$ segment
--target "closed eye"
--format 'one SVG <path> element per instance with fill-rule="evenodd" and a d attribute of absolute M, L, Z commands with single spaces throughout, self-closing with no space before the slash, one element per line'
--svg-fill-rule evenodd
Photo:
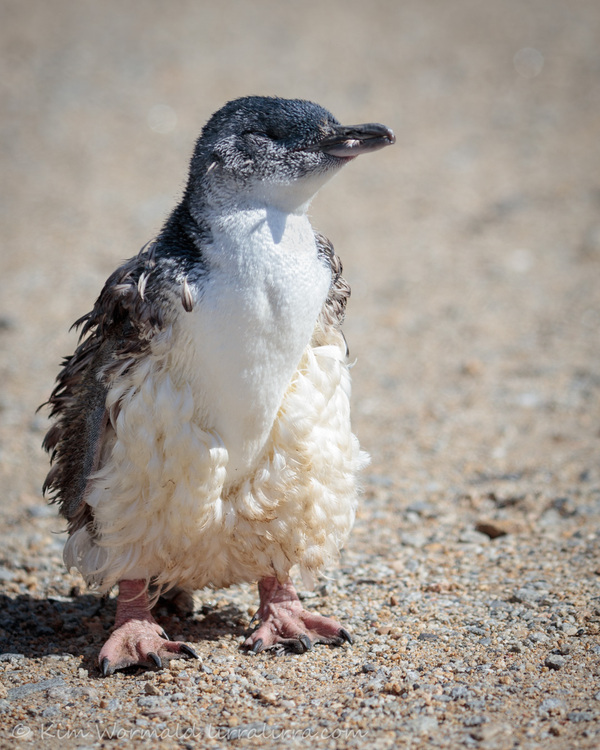
<path fill-rule="evenodd" d="M 249 130 L 244 132 L 243 135 L 251 135 L 258 138 L 267 139 L 273 141 L 280 141 L 285 139 L 285 136 L 274 130 L 270 129 L 265 131 L 257 131 Z"/>

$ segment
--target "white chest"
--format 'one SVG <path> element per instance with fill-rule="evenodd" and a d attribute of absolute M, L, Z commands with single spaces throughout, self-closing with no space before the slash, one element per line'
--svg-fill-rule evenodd
<path fill-rule="evenodd" d="M 195 292 L 196 297 L 193 312 L 181 314 L 175 328 L 172 364 L 191 386 L 197 412 L 205 427 L 218 431 L 229 453 L 228 482 L 241 478 L 259 457 L 267 440 L 285 392 L 311 337 L 330 285 L 330 271 L 319 258 L 312 228 L 305 215 L 285 214 L 270 210 L 240 211 L 224 220 L 213 234 L 214 242 L 207 255 L 211 273 Z"/>

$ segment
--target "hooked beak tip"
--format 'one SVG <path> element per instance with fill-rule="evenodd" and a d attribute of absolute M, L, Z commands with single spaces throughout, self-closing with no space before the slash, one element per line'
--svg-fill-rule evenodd
<path fill-rule="evenodd" d="M 368 123 L 354 126 L 341 126 L 332 134 L 321 140 L 317 147 L 325 153 L 342 158 L 352 158 L 362 153 L 375 151 L 395 143 L 396 139 L 394 132 L 388 127 L 378 123 Z"/>

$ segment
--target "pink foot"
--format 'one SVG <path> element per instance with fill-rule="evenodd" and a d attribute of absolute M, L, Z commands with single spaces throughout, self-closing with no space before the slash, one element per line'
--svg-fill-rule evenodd
<path fill-rule="evenodd" d="M 133 665 L 154 666 L 162 669 L 162 660 L 186 655 L 198 658 L 194 650 L 182 642 L 171 642 L 151 614 L 144 580 L 120 581 L 114 631 L 101 649 L 98 660 L 100 668 L 104 676 L 111 675 L 117 670 Z"/>
<path fill-rule="evenodd" d="M 309 612 L 303 608 L 290 579 L 282 585 L 275 577 L 262 579 L 259 583 L 260 607 L 255 617 L 261 620 L 261 624 L 246 640 L 243 646 L 256 653 L 279 645 L 285 649 L 298 653 L 302 653 L 312 648 L 313 643 L 340 645 L 345 641 L 352 643 L 349 633 L 334 619 Z"/>

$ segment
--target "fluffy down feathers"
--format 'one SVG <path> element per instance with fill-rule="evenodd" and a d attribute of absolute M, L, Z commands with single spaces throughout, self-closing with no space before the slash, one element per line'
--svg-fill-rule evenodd
<path fill-rule="evenodd" d="M 65 564 L 79 569 L 88 583 L 104 593 L 120 580 L 142 578 L 162 588 L 177 586 L 193 590 L 208 585 L 219 587 L 274 575 L 285 581 L 292 566 L 299 564 L 305 583 L 336 557 L 352 526 L 356 504 L 355 476 L 366 460 L 350 430 L 350 382 L 345 341 L 340 329 L 349 289 L 341 274 L 341 265 L 326 238 L 316 235 L 318 255 L 331 271 L 330 290 L 309 343 L 283 397 L 265 447 L 247 475 L 233 480 L 227 474 L 228 452 L 219 435 L 205 425 L 196 407 L 192 385 L 173 374 L 170 353 L 177 326 L 165 310 L 191 310 L 193 300 L 186 275 L 162 265 L 158 274 L 152 247 L 126 263 L 109 279 L 93 311 L 78 322 L 84 324 L 81 344 L 63 368 L 49 403 L 57 421 L 46 437 L 45 446 L 53 454 L 54 464 L 45 482 L 69 522 L 70 536 L 65 549 Z M 164 300 L 165 274 L 170 274 L 169 285 L 172 299 Z"/>

